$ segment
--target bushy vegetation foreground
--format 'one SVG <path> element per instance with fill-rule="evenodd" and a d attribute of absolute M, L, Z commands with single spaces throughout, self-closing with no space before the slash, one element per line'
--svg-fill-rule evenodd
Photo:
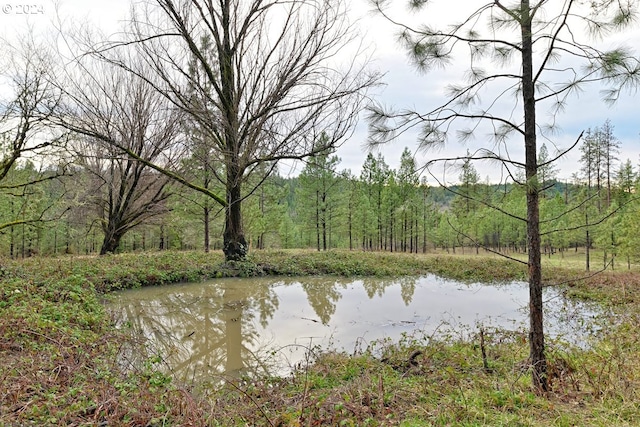
<path fill-rule="evenodd" d="M 129 425 L 133 426 L 198 425 L 224 426 L 241 425 L 372 425 L 428 426 L 433 425 L 507 425 L 512 426 L 639 425 L 640 355 L 639 339 L 640 273 L 633 271 L 607 272 L 564 285 L 569 294 L 597 301 L 612 308 L 612 318 L 598 342 L 588 349 L 572 348 L 550 341 L 548 351 L 552 392 L 541 396 L 532 389 L 526 361 L 528 350 L 526 333 L 487 330 L 464 339 L 436 339 L 415 334 L 396 343 L 380 342 L 349 355 L 326 349 L 313 349 L 308 358 L 290 377 L 241 381 L 229 379 L 222 389 L 203 394 L 175 382 L 158 370 L 157 360 L 151 358 L 142 367 L 124 372 L 118 364 L 118 354 L 130 346 L 131 338 L 116 329 L 101 302 L 102 295 L 116 289 L 219 277 L 267 274 L 294 275 L 319 274 L 389 276 L 434 274 L 462 280 L 490 282 L 525 278 L 524 266 L 489 256 L 391 254 L 387 253 L 256 251 L 246 263 L 225 264 L 221 254 L 172 252 L 95 257 L 33 258 L 22 261 L 1 260 L 0 298 L 0 425 Z M 581 274 L 579 270 L 550 266 L 546 270 L 548 283 L 560 283 Z"/>

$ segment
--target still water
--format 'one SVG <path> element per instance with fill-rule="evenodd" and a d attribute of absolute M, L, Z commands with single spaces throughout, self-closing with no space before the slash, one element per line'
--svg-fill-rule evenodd
<path fill-rule="evenodd" d="M 350 351 L 359 348 L 364 348 L 376 340 L 387 338 L 396 340 L 404 334 L 432 334 L 441 333 L 466 335 L 477 331 L 479 326 L 519 330 L 526 329 L 528 324 L 528 288 L 526 283 L 517 282 L 501 285 L 463 284 L 429 275 L 415 278 L 384 279 L 370 278 L 358 280 L 326 277 L 223 279 L 206 282 L 144 288 L 116 293 L 108 305 L 119 326 L 130 329 L 147 342 L 149 351 L 160 356 L 170 372 L 177 378 L 187 382 L 218 381 L 221 375 L 249 375 L 256 372 L 285 373 L 298 363 L 303 362 L 310 349 L 317 345 Z M 594 330 L 599 311 L 594 307 L 564 299 L 559 291 L 548 288 L 544 292 L 546 327 L 549 335 L 576 344 L 585 344 Z M 128 358 L 133 359 L 142 356 L 130 353 Z"/>

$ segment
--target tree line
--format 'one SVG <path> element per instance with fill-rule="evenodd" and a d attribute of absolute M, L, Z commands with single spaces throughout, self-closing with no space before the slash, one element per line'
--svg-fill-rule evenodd
<path fill-rule="evenodd" d="M 276 170 L 245 198 L 245 230 L 249 247 L 258 248 L 312 248 L 321 251 L 337 248 L 354 250 L 425 253 L 437 250 L 455 253 L 490 250 L 506 254 L 526 252 L 526 224 L 513 217 L 522 216 L 526 209 L 522 187 L 511 183 L 498 184 L 483 180 L 471 162 L 465 161 L 460 164 L 455 185 L 444 187 L 428 184 L 409 149 L 404 148 L 398 169 L 390 168 L 382 154 L 368 153 L 358 176 L 340 168 L 340 158 L 330 152 L 322 152 L 308 159 L 298 177 L 282 177 Z M 123 157 L 119 168 L 100 168 L 90 163 L 85 149 L 72 164 L 37 171 L 33 162 L 16 162 L 8 172 L 0 201 L 2 207 L 0 249 L 6 257 L 23 257 L 35 255 L 85 254 L 166 249 L 219 250 L 223 247 L 224 210 L 206 204 L 210 199 L 200 193 L 172 183 L 162 174 L 148 170 L 147 175 L 136 173 L 139 163 Z M 557 180 L 558 169 L 550 165 L 541 172 L 542 195 L 541 212 L 543 254 L 551 255 L 586 249 L 588 270 L 590 249 L 599 249 L 604 258 L 597 265 L 614 269 L 616 256 L 628 265 L 639 260 L 640 234 L 635 232 L 639 205 L 635 198 L 639 167 L 629 159 L 618 160 L 621 144 L 615 136 L 612 123 L 608 120 L 588 131 L 579 148 L 582 154 L 579 169 L 565 182 Z M 135 193 L 119 199 L 114 193 L 126 194 L 132 179 L 143 181 Z M 549 157 L 544 144 L 538 156 L 542 165 Z M 120 226 L 121 237 L 115 240 L 109 231 Z M 132 172 L 131 178 L 121 176 L 128 167 Z M 184 160 L 186 165 L 198 160 L 193 157 Z M 12 189 L 14 183 L 31 183 Z M 503 212 L 496 212 L 493 206 L 499 206 Z"/>

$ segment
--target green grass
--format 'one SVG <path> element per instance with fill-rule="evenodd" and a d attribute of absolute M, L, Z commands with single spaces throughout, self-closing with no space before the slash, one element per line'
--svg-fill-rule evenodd
<path fill-rule="evenodd" d="M 246 262 L 225 264 L 220 253 L 168 252 L 90 257 L 36 258 L 21 261 L 1 260 L 0 267 L 0 425 L 204 425 L 219 426 L 248 425 L 349 425 L 360 426 L 503 425 L 507 426 L 639 425 L 640 354 L 640 274 L 635 270 L 610 271 L 586 279 L 568 281 L 583 273 L 578 259 L 567 265 L 546 261 L 545 278 L 549 283 L 567 282 L 566 294 L 607 304 L 615 316 L 599 342 L 588 350 L 568 349 L 559 343 L 548 342 L 551 390 L 546 396 L 534 393 L 526 364 L 528 349 L 526 334 L 493 330 L 486 332 L 484 346 L 487 357 L 483 360 L 478 333 L 469 330 L 468 339 L 407 336 L 398 342 L 379 342 L 353 356 L 326 349 L 314 353 L 313 362 L 286 378 L 259 378 L 251 382 L 231 380 L 221 389 L 197 396 L 159 371 L 158 358 L 149 358 L 143 366 L 125 371 L 115 361 L 137 344 L 115 328 L 100 302 L 102 294 L 118 289 L 231 276 L 271 275 L 321 275 L 397 277 L 430 273 L 468 282 L 500 282 L 525 279 L 525 267 L 495 256 L 434 254 L 418 255 L 339 251 L 254 251 Z"/>

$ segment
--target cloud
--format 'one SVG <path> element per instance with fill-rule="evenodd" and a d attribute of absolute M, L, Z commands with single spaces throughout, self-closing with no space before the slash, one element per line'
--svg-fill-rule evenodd
<path fill-rule="evenodd" d="M 384 85 L 373 97 L 386 107 L 426 112 L 446 99 L 445 89 L 449 84 L 462 81 L 468 65 L 464 49 L 460 51 L 460 57 L 444 69 L 437 69 L 429 73 L 419 73 L 410 65 L 406 55 L 397 40 L 398 28 L 378 15 L 369 13 L 372 8 L 366 0 L 347 0 L 354 20 L 360 28 L 365 46 L 370 46 L 374 61 L 372 66 L 385 73 Z M 572 98 L 561 115 L 557 116 L 558 132 L 545 142 L 552 152 L 554 146 L 560 149 L 570 147 L 582 130 L 602 125 L 606 119 L 610 119 L 615 128 L 615 134 L 622 142 L 621 162 L 630 158 L 637 165 L 640 153 L 640 139 L 637 118 L 636 93 L 624 93 L 616 105 L 609 107 L 601 100 L 601 86 L 592 85 L 577 97 Z M 85 0 L 63 0 L 60 4 L 60 14 L 73 20 L 98 24 L 107 33 L 117 32 L 132 3 L 128 0 L 114 0 L 90 3 Z M 477 7 L 478 2 L 456 2 L 448 1 L 434 1 L 428 12 L 407 14 L 404 10 L 405 2 L 389 2 L 396 17 L 403 22 L 412 25 L 453 22 L 465 16 L 466 8 Z M 358 176 L 366 157 L 367 126 L 363 118 L 349 140 L 344 143 L 337 153 L 342 159 L 339 169 L 349 169 Z M 4 25 L 3 37 L 14 37 L 30 27 L 43 28 L 51 23 L 55 13 L 54 1 L 33 1 L 42 5 L 44 13 L 30 19 L 6 14 L 0 17 L 0 24 Z M 416 155 L 418 162 L 426 162 L 436 155 L 443 156 L 463 155 L 468 148 L 472 152 L 487 145 L 490 129 L 480 128 L 473 139 L 462 145 L 454 138 L 438 153 L 420 153 Z M 397 169 L 404 146 L 415 152 L 417 146 L 417 131 L 405 133 L 392 143 L 379 149 L 390 167 Z M 632 46 L 640 46 L 640 28 L 629 33 L 612 35 L 597 42 L 603 48 L 615 47 L 625 43 Z M 578 151 L 569 154 L 560 164 L 562 178 L 567 179 L 580 169 Z M 488 176 L 494 181 L 502 176 L 495 164 L 478 164 L 477 169 L 483 179 Z M 509 154 L 516 158 L 524 158 L 521 140 L 515 139 L 508 144 Z M 281 166 L 281 173 L 295 175 L 302 168 L 288 163 Z M 512 106 L 506 104 L 495 107 L 500 114 L 508 114 Z M 549 119 L 547 111 L 539 110 L 540 123 Z M 490 100 L 493 94 L 489 92 L 482 95 L 484 101 Z M 481 28 L 487 22 L 479 22 Z M 540 144 L 546 141 L 541 137 Z"/>
<path fill-rule="evenodd" d="M 385 74 L 384 81 L 386 85 L 374 98 L 381 104 L 394 109 L 406 109 L 424 113 L 446 101 L 446 87 L 452 83 L 461 83 L 468 68 L 468 58 L 464 51 L 445 69 L 437 69 L 429 73 L 420 73 L 414 69 L 394 37 L 398 29 L 378 17 L 363 13 L 358 23 L 367 30 L 368 40 L 377 47 L 374 66 Z M 582 92 L 570 97 L 563 112 L 553 116 L 544 104 L 538 110 L 538 125 L 555 124 L 556 130 L 545 137 L 540 134 L 538 146 L 545 142 L 551 152 L 566 149 L 572 145 L 582 130 L 601 126 L 608 118 L 613 123 L 616 137 L 622 142 L 619 158 L 622 162 L 628 158 L 636 165 L 640 151 L 640 144 L 635 91 L 624 93 L 615 105 L 609 106 L 602 101 L 602 84 L 586 85 Z M 342 159 L 341 167 L 358 175 L 366 155 L 363 144 L 367 137 L 366 123 L 361 122 L 352 138 L 343 145 L 338 152 Z M 463 144 L 457 141 L 453 132 L 447 146 L 436 155 L 447 157 L 464 155 L 467 149 L 472 152 L 482 147 L 491 146 L 489 139 L 492 129 L 481 126 L 470 141 Z M 388 164 L 396 170 L 399 166 L 400 154 L 405 146 L 414 152 L 417 148 L 417 132 L 408 132 L 389 145 L 379 148 Z M 462 14 L 458 7 L 454 9 L 442 7 L 451 2 L 434 2 L 439 6 L 434 14 L 402 15 L 397 7 L 392 12 L 414 25 L 422 20 L 438 23 L 450 21 L 453 14 L 459 19 Z M 640 46 L 640 28 L 624 34 L 615 34 L 604 39 L 594 41 L 594 46 L 604 49 L 617 47 L 624 43 L 633 46 Z M 560 171 L 559 178 L 569 180 L 572 174 L 580 171 L 579 150 L 574 150 L 559 162 Z M 494 104 L 495 114 L 511 118 L 517 122 L 521 109 L 514 109 L 512 99 L 506 98 L 504 103 Z M 482 178 L 486 177 L 495 182 L 501 178 L 502 173 L 495 163 L 475 165 Z M 515 137 L 504 146 L 515 160 L 524 161 L 523 140 Z M 482 99 L 485 104 L 494 100 L 494 95 L 504 88 L 491 85 L 492 91 L 482 93 Z M 556 68 L 568 70 L 581 64 L 567 62 L 563 57 Z M 560 81 L 567 78 L 567 71 L 554 73 L 550 78 Z M 421 153 L 416 157 L 423 162 L 434 157 Z M 511 66 L 518 73 L 518 64 L 516 60 Z"/>

